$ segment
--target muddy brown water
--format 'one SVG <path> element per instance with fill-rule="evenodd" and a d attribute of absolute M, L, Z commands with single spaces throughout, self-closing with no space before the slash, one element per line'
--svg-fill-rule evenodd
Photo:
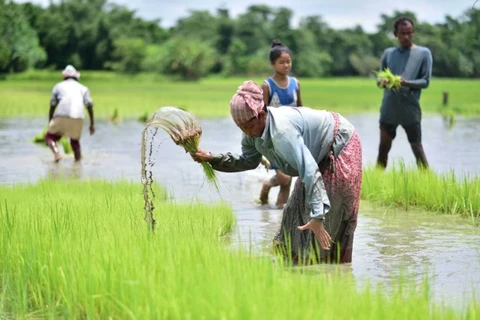
<path fill-rule="evenodd" d="M 418 282 L 428 279 L 434 301 L 461 308 L 475 294 L 480 303 L 480 228 L 472 226 L 468 221 L 448 216 L 435 216 L 420 212 L 408 212 L 376 206 L 362 201 L 354 248 L 353 263 L 339 267 L 352 275 L 360 284 L 368 282 L 390 284 L 399 275 L 406 272 Z M 45 119 L 0 119 L 0 180 L 2 184 L 33 182 L 46 177 L 68 176 L 80 179 L 99 178 L 110 180 L 124 178 L 141 182 L 140 171 L 141 166 L 140 159 L 142 124 L 135 121 L 128 121 L 118 124 L 97 120 L 97 134 L 89 136 L 86 126 L 81 140 L 84 158 L 80 164 L 74 164 L 70 155 L 57 164 L 52 163 L 52 156 L 48 148 L 31 143 L 31 139 L 43 129 Z M 200 165 L 195 162 L 160 129 L 154 143 L 152 172 L 154 180 L 166 186 L 176 199 L 222 200 L 231 204 L 237 218 L 237 227 L 232 236 L 232 244 L 245 246 L 260 253 L 266 253 L 272 238 L 280 223 L 282 211 L 272 207 L 260 206 L 255 203 L 263 180 L 273 174 L 261 168 L 246 173 L 218 173 L 221 194 L 213 192 L 206 182 Z M 458 119 L 453 127 L 449 128 L 449 121 L 439 116 L 427 115 L 422 122 L 424 147 L 431 167 L 438 172 L 453 170 L 458 173 L 480 174 L 478 162 L 480 155 L 480 119 Z M 215 120 L 201 120 L 203 131 L 201 147 L 215 152 L 240 151 L 241 134 L 230 118 Z M 366 165 L 374 163 L 379 139 L 378 128 L 378 117 L 374 114 L 352 114 L 347 116 L 356 127 L 362 140 L 364 161 Z M 403 159 L 407 164 L 414 164 L 414 158 L 403 131 L 400 127 L 390 155 L 391 161 Z M 325 272 L 329 267 L 308 267 L 308 272 Z M 278 189 L 272 189 L 270 199 L 273 203 Z M 143 218 L 143 208 L 139 208 L 139 219 Z"/>

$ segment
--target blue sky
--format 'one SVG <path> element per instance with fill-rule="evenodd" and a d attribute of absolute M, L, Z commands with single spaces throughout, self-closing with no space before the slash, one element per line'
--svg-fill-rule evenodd
<path fill-rule="evenodd" d="M 310 15 L 321 15 L 332 28 L 342 28 L 360 25 L 367 31 L 374 31 L 382 13 L 391 14 L 395 10 L 409 10 L 415 12 L 419 20 L 431 23 L 441 22 L 447 14 L 456 18 L 474 5 L 475 0 L 426 0 L 384 1 L 374 0 L 369 1 L 353 0 L 340 0 L 336 1 L 326 0 L 298 0 L 294 1 L 288 0 L 263 1 L 247 0 L 241 1 L 237 0 L 109 0 L 124 5 L 136 11 L 138 16 L 148 19 L 160 18 L 162 27 L 171 27 L 179 18 L 187 16 L 189 9 L 200 10 L 208 10 L 213 13 L 220 6 L 228 8 L 233 17 L 244 12 L 249 5 L 256 4 L 264 4 L 274 7 L 286 6 L 294 12 L 293 25 L 296 26 L 301 18 Z M 50 0 L 29 0 L 32 2 L 46 6 Z M 480 0 L 475 7 L 480 9 Z M 17 0 L 17 2 L 26 2 L 26 0 Z"/>

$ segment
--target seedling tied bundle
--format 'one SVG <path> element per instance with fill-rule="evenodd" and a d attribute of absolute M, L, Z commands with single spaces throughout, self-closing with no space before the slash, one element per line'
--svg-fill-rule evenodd
<path fill-rule="evenodd" d="M 169 134 L 175 144 L 182 146 L 186 152 L 197 152 L 202 133 L 202 128 L 197 118 L 192 114 L 187 111 L 174 107 L 169 106 L 158 109 L 151 119 L 146 124 L 147 126 L 161 128 Z M 201 162 L 203 169 L 208 181 L 218 190 L 217 178 L 214 170 L 208 162 Z"/>
<path fill-rule="evenodd" d="M 381 83 L 383 83 L 386 79 L 387 81 L 386 88 L 391 89 L 398 90 L 401 86 L 401 77 L 397 75 L 393 74 L 389 68 L 387 68 L 382 71 L 374 71 L 377 77 L 377 81 Z"/>
<path fill-rule="evenodd" d="M 48 131 L 48 126 L 44 127 L 43 131 L 34 137 L 33 142 L 38 144 L 42 144 L 46 146 L 45 140 L 47 131 Z M 72 149 L 70 143 L 65 136 L 60 139 L 60 142 L 64 150 L 65 154 L 70 154 L 72 153 Z"/>

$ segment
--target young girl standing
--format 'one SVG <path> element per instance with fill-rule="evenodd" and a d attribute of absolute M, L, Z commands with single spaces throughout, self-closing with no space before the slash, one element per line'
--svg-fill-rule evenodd
<path fill-rule="evenodd" d="M 264 81 L 262 85 L 264 101 L 265 105 L 274 107 L 287 106 L 293 106 L 295 107 L 302 106 L 300 91 L 300 82 L 294 77 L 289 76 L 292 66 L 291 51 L 278 40 L 273 40 L 272 43 L 269 56 L 271 65 L 274 71 L 273 75 Z M 269 192 L 272 187 L 280 186 L 280 190 L 278 194 L 276 205 L 278 207 L 283 207 L 286 203 L 290 193 L 291 181 L 291 177 L 279 170 L 273 163 L 269 163 L 267 159 L 262 157 L 262 163 L 268 168 L 275 169 L 276 175 L 269 179 L 264 181 L 260 195 L 260 200 L 261 204 L 267 204 Z"/>

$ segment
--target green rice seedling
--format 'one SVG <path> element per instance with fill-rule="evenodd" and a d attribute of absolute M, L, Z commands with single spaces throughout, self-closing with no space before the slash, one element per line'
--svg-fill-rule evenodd
<path fill-rule="evenodd" d="M 142 73 L 132 76 L 103 71 L 83 71 L 81 81 L 91 89 L 92 96 L 96 103 L 95 116 L 100 119 L 109 117 L 115 107 L 125 120 L 135 120 L 153 105 L 172 105 L 184 108 L 201 119 L 206 118 L 230 117 L 228 102 L 244 79 L 240 77 L 226 77 L 210 76 L 197 82 L 173 81 L 157 74 Z M 373 80 L 367 77 L 330 77 L 326 78 L 305 78 L 302 84 L 302 95 L 308 106 L 317 109 L 326 109 L 335 110 L 343 114 L 363 112 L 376 112 L 381 95 Z M 45 102 L 49 101 L 52 86 L 58 77 L 57 71 L 33 70 L 25 73 L 7 75 L 7 80 L 0 82 L 0 95 L 2 103 L 0 110 L 0 118 L 31 117 L 45 117 Z M 422 111 L 426 113 L 438 113 L 442 107 L 442 95 L 444 91 L 449 91 L 449 106 L 455 114 L 472 115 L 480 115 L 480 99 L 478 99 L 478 90 L 480 79 L 436 78 L 431 81 L 428 89 L 421 93 Z M 262 77 L 251 78 L 258 83 L 264 81 Z"/>
<path fill-rule="evenodd" d="M 382 82 L 385 80 L 388 80 L 386 86 L 388 89 L 392 89 L 397 90 L 401 87 L 401 77 L 397 75 L 394 75 L 389 68 L 386 68 L 382 71 L 374 71 L 377 77 L 377 81 Z"/>
<path fill-rule="evenodd" d="M 148 120 L 149 119 L 148 112 L 146 112 L 144 113 L 137 118 L 137 122 L 138 121 L 142 123 L 146 123 Z"/>
<path fill-rule="evenodd" d="M 118 107 L 115 107 L 112 115 L 108 117 L 108 121 L 112 123 L 117 124 L 121 123 L 123 120 L 119 113 Z"/>
<path fill-rule="evenodd" d="M 480 216 L 480 176 L 457 175 L 453 170 L 443 174 L 438 174 L 431 170 L 420 170 L 415 167 L 406 166 L 403 162 L 393 163 L 391 168 L 385 171 L 374 167 L 366 167 L 363 172 L 362 199 L 377 201 L 387 205 L 394 205 L 407 209 L 411 207 L 423 208 L 428 211 L 446 214 L 460 215 L 475 222 Z"/>
<path fill-rule="evenodd" d="M 189 112 L 176 107 L 167 106 L 158 109 L 148 122 L 146 124 L 147 127 L 154 127 L 161 128 L 169 134 L 175 144 L 182 146 L 186 152 L 194 152 L 198 151 L 198 147 L 200 142 L 202 131 L 201 125 L 195 116 Z M 208 180 L 218 192 L 218 185 L 215 171 L 208 162 L 202 162 L 201 164 Z"/>
<path fill-rule="evenodd" d="M 147 232 L 141 217 L 142 198 L 137 184 L 126 182 L 48 180 L 32 185 L 1 186 L 0 194 L 0 318 L 11 319 L 278 319 L 420 319 L 478 319 L 480 308 L 474 298 L 465 297 L 466 307 L 455 310 L 432 301 L 425 285 L 405 278 L 393 281 L 393 285 L 360 285 L 348 267 L 325 266 L 293 267 L 272 261 L 270 257 L 255 255 L 243 249 L 225 248 L 223 239 L 229 235 L 234 225 L 232 209 L 223 204 L 180 203 L 157 196 L 156 204 L 164 214 L 158 216 L 159 226 L 156 233 Z M 160 187 L 156 193 L 162 194 Z"/>
<path fill-rule="evenodd" d="M 34 143 L 43 144 L 45 145 L 45 138 L 48 128 L 49 127 L 45 127 L 42 132 L 35 136 L 33 140 Z M 72 153 L 72 149 L 70 144 L 66 137 L 62 137 L 60 140 L 60 142 L 64 150 L 65 154 L 70 154 Z"/>

